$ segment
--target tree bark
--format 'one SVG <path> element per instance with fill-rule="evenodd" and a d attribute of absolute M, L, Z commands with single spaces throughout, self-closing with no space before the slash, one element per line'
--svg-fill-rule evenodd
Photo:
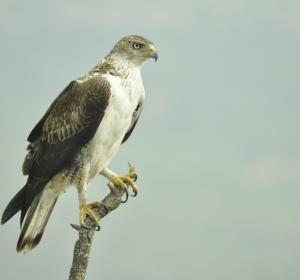
<path fill-rule="evenodd" d="M 71 225 L 74 228 L 79 231 L 79 237 L 75 244 L 74 248 L 72 266 L 70 271 L 69 280 L 84 280 L 85 278 L 87 267 L 88 265 L 89 255 L 95 231 L 101 229 L 99 228 L 97 229 L 91 219 L 88 216 L 85 220 L 85 226 Z M 127 191 L 125 190 L 115 188 L 113 184 L 109 183 L 108 185 L 111 192 L 101 201 L 101 205 L 99 207 L 93 208 L 93 210 L 99 220 L 100 220 L 104 217 L 109 213 L 117 208 L 122 202 L 122 198 L 124 194 L 128 195 Z"/>

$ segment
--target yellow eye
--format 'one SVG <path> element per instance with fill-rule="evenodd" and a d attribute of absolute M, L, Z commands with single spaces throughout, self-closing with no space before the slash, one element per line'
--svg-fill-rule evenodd
<path fill-rule="evenodd" d="M 138 43 L 134 42 L 132 46 L 134 49 L 140 49 L 142 45 Z"/>

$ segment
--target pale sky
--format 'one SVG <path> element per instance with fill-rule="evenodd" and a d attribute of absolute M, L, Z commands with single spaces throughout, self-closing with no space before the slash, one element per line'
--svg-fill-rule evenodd
<path fill-rule="evenodd" d="M 100 60 L 122 36 L 133 34 L 143 35 L 155 43 L 159 54 L 158 62 L 147 61 L 142 72 L 146 91 L 146 106 L 138 125 L 130 139 L 120 150 L 110 166 L 116 172 L 123 173 L 127 171 L 127 161 L 134 162 L 140 174 L 139 178 L 140 194 L 102 220 L 102 230 L 95 236 L 86 279 L 175 280 L 187 279 L 224 280 L 300 280 L 300 188 L 299 78 L 300 68 L 300 1 L 221 0 L 183 1 L 22 1 L 0 0 L 1 104 L 0 116 L 1 122 L 1 178 L 0 199 L 1 213 L 12 196 L 25 184 L 26 178 L 21 175 L 21 166 L 25 153 L 27 135 L 52 101 L 71 80 L 84 74 Z M 28 255 L 18 255 L 15 250 L 19 232 L 19 215 L 0 228 L 0 279 L 23 279 L 67 279 L 71 263 L 73 246 L 77 236 L 69 224 L 78 222 L 78 202 L 76 190 L 71 188 L 58 201 L 39 246 Z M 104 178 L 97 178 L 89 187 L 90 202 L 104 197 L 108 190 Z"/>

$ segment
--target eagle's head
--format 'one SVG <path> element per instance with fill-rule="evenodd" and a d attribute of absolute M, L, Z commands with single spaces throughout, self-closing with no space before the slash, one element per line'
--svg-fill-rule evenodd
<path fill-rule="evenodd" d="M 144 37 L 137 35 L 131 35 L 123 38 L 119 41 L 116 44 L 110 53 L 120 56 L 124 59 L 128 60 L 138 65 L 142 65 L 144 61 L 148 59 L 148 58 L 152 58 L 156 61 L 158 58 L 158 53 L 157 53 L 155 45 L 150 41 Z"/>

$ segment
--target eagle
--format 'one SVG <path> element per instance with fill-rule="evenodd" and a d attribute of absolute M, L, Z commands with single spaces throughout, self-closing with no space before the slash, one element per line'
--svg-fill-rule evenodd
<path fill-rule="evenodd" d="M 119 40 L 105 57 L 85 75 L 70 82 L 52 103 L 46 112 L 29 134 L 27 152 L 22 168 L 23 174 L 28 176 L 25 186 L 10 200 L 2 216 L 1 224 L 5 223 L 17 213 L 21 212 L 20 218 L 21 230 L 17 245 L 17 252 L 28 252 L 37 246 L 40 241 L 52 211 L 60 194 L 64 193 L 69 186 L 73 185 L 77 188 L 79 200 L 79 216 L 80 224 L 84 225 L 85 216 L 89 216 L 97 226 L 99 222 L 92 209 L 100 202 L 88 203 L 87 194 L 87 186 L 99 173 L 119 188 L 131 188 L 135 194 L 139 191 L 135 181 L 135 171 L 121 176 L 110 170 L 108 166 L 122 144 L 129 138 L 137 123 L 145 101 L 145 92 L 141 75 L 141 69 L 144 62 L 150 58 L 157 60 L 158 56 L 155 45 L 143 36 L 135 35 L 129 35 Z"/>

